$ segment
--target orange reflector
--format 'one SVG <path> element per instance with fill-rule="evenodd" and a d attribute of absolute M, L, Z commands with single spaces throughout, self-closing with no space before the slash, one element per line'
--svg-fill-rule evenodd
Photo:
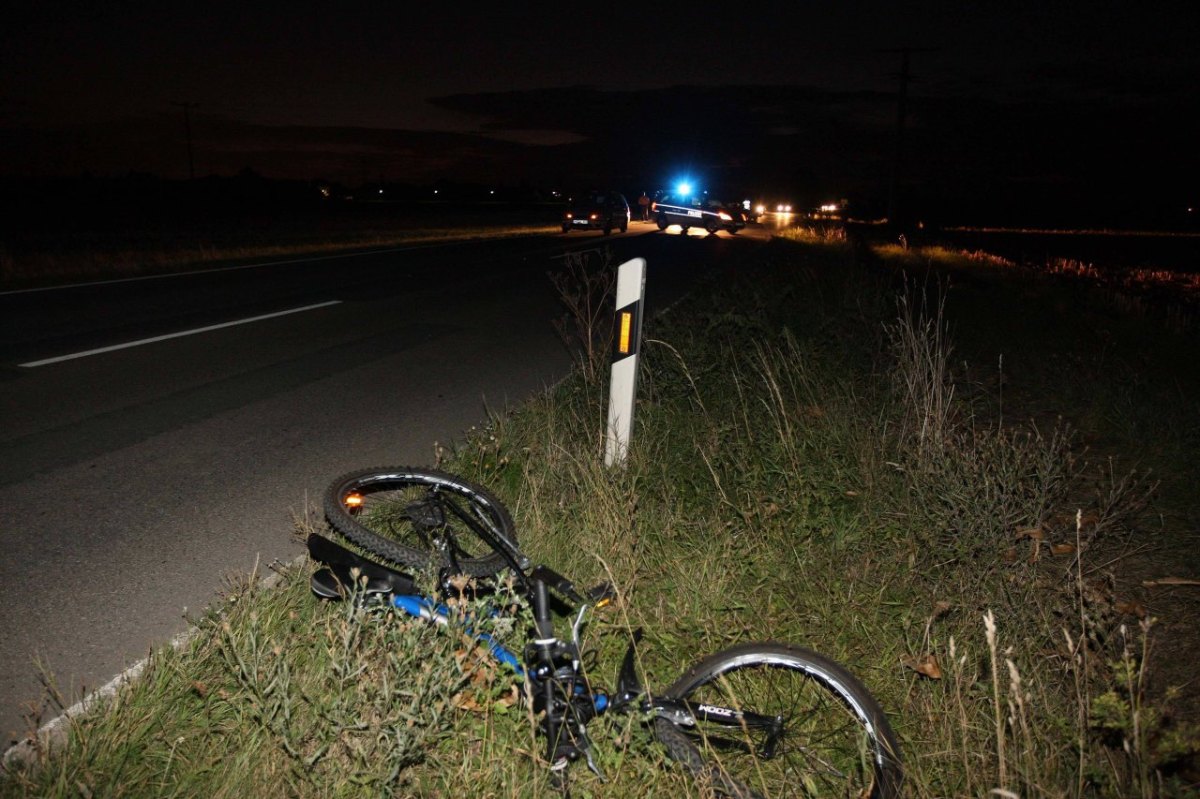
<path fill-rule="evenodd" d="M 348 508 L 357 508 L 362 506 L 365 498 L 359 493 L 355 492 L 345 496 L 344 503 Z"/>
<path fill-rule="evenodd" d="M 631 312 L 624 311 L 620 313 L 618 347 L 618 353 L 623 354 L 630 354 L 630 343 L 632 323 L 632 316 Z"/>

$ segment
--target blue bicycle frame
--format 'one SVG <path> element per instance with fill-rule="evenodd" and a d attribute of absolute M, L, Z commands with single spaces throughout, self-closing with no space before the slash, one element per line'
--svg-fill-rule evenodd
<path fill-rule="evenodd" d="M 514 653 L 497 642 L 490 634 L 473 630 L 468 626 L 465 631 L 485 646 L 491 655 L 528 683 L 533 695 L 548 703 L 554 704 L 553 688 L 556 682 L 579 674 L 579 633 L 588 604 L 584 603 L 569 581 L 546 567 L 536 567 L 529 573 L 538 635 L 524 661 Z M 318 595 L 331 599 L 343 598 L 354 584 L 367 595 L 387 596 L 391 605 L 413 617 L 446 626 L 452 621 L 452 609 L 431 598 L 414 592 L 415 584 L 411 578 L 360 556 L 314 533 L 307 542 L 310 554 L 326 566 L 311 577 L 311 587 Z M 580 601 L 579 612 L 572 629 L 572 643 L 566 643 L 556 638 L 549 616 L 547 582 L 559 591 Z M 602 713 L 609 707 L 609 697 L 603 693 L 590 693 L 582 681 L 571 680 L 571 696 L 576 703 L 585 700 L 590 715 Z M 627 668 L 632 672 L 632 648 Z M 623 681 L 633 685 L 637 682 L 631 677 Z"/>
<path fill-rule="evenodd" d="M 429 598 L 417 595 L 394 595 L 391 600 L 393 606 L 415 617 L 431 621 L 444 626 L 450 624 L 449 609 L 445 605 L 433 603 Z M 485 645 L 492 656 L 509 667 L 520 677 L 525 677 L 525 669 L 519 658 L 495 641 L 491 635 L 486 633 L 477 633 L 468 628 L 467 633 Z"/>

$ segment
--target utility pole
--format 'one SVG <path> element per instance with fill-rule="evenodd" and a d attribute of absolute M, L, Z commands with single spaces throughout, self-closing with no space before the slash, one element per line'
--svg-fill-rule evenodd
<path fill-rule="evenodd" d="M 172 104 L 182 108 L 184 112 L 186 139 L 188 159 L 189 176 L 189 180 L 194 180 L 194 163 L 192 139 L 192 133 L 190 121 L 190 110 L 199 106 L 196 102 L 173 102 Z"/>
<path fill-rule="evenodd" d="M 925 48 L 903 47 L 899 48 L 882 49 L 878 52 L 901 53 L 901 62 L 897 100 L 897 110 L 893 160 L 888 195 L 887 217 L 891 225 L 897 224 L 899 209 L 898 195 L 903 163 L 903 149 L 907 110 L 907 96 L 908 84 L 912 79 L 910 71 L 910 54 L 916 52 L 934 52 L 939 48 Z"/>

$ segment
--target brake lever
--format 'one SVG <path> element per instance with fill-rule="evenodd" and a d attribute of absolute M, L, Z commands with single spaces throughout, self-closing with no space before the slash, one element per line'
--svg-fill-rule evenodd
<path fill-rule="evenodd" d="M 641 641 L 643 630 L 638 627 L 633 633 L 632 638 L 623 659 L 617 680 L 614 704 L 618 707 L 629 707 L 644 694 L 644 689 L 637 675 L 635 660 L 637 644 Z"/>

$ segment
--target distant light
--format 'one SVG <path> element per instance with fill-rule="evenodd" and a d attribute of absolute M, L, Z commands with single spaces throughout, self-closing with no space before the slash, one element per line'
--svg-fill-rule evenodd
<path fill-rule="evenodd" d="M 378 194 L 382 195 L 384 192 L 384 190 L 382 188 L 378 190 Z"/>
<path fill-rule="evenodd" d="M 435 195 L 439 193 L 439 191 L 438 189 L 434 189 L 433 192 Z"/>
<path fill-rule="evenodd" d="M 489 193 L 490 195 L 494 195 L 495 194 L 495 190 L 490 190 Z"/>

